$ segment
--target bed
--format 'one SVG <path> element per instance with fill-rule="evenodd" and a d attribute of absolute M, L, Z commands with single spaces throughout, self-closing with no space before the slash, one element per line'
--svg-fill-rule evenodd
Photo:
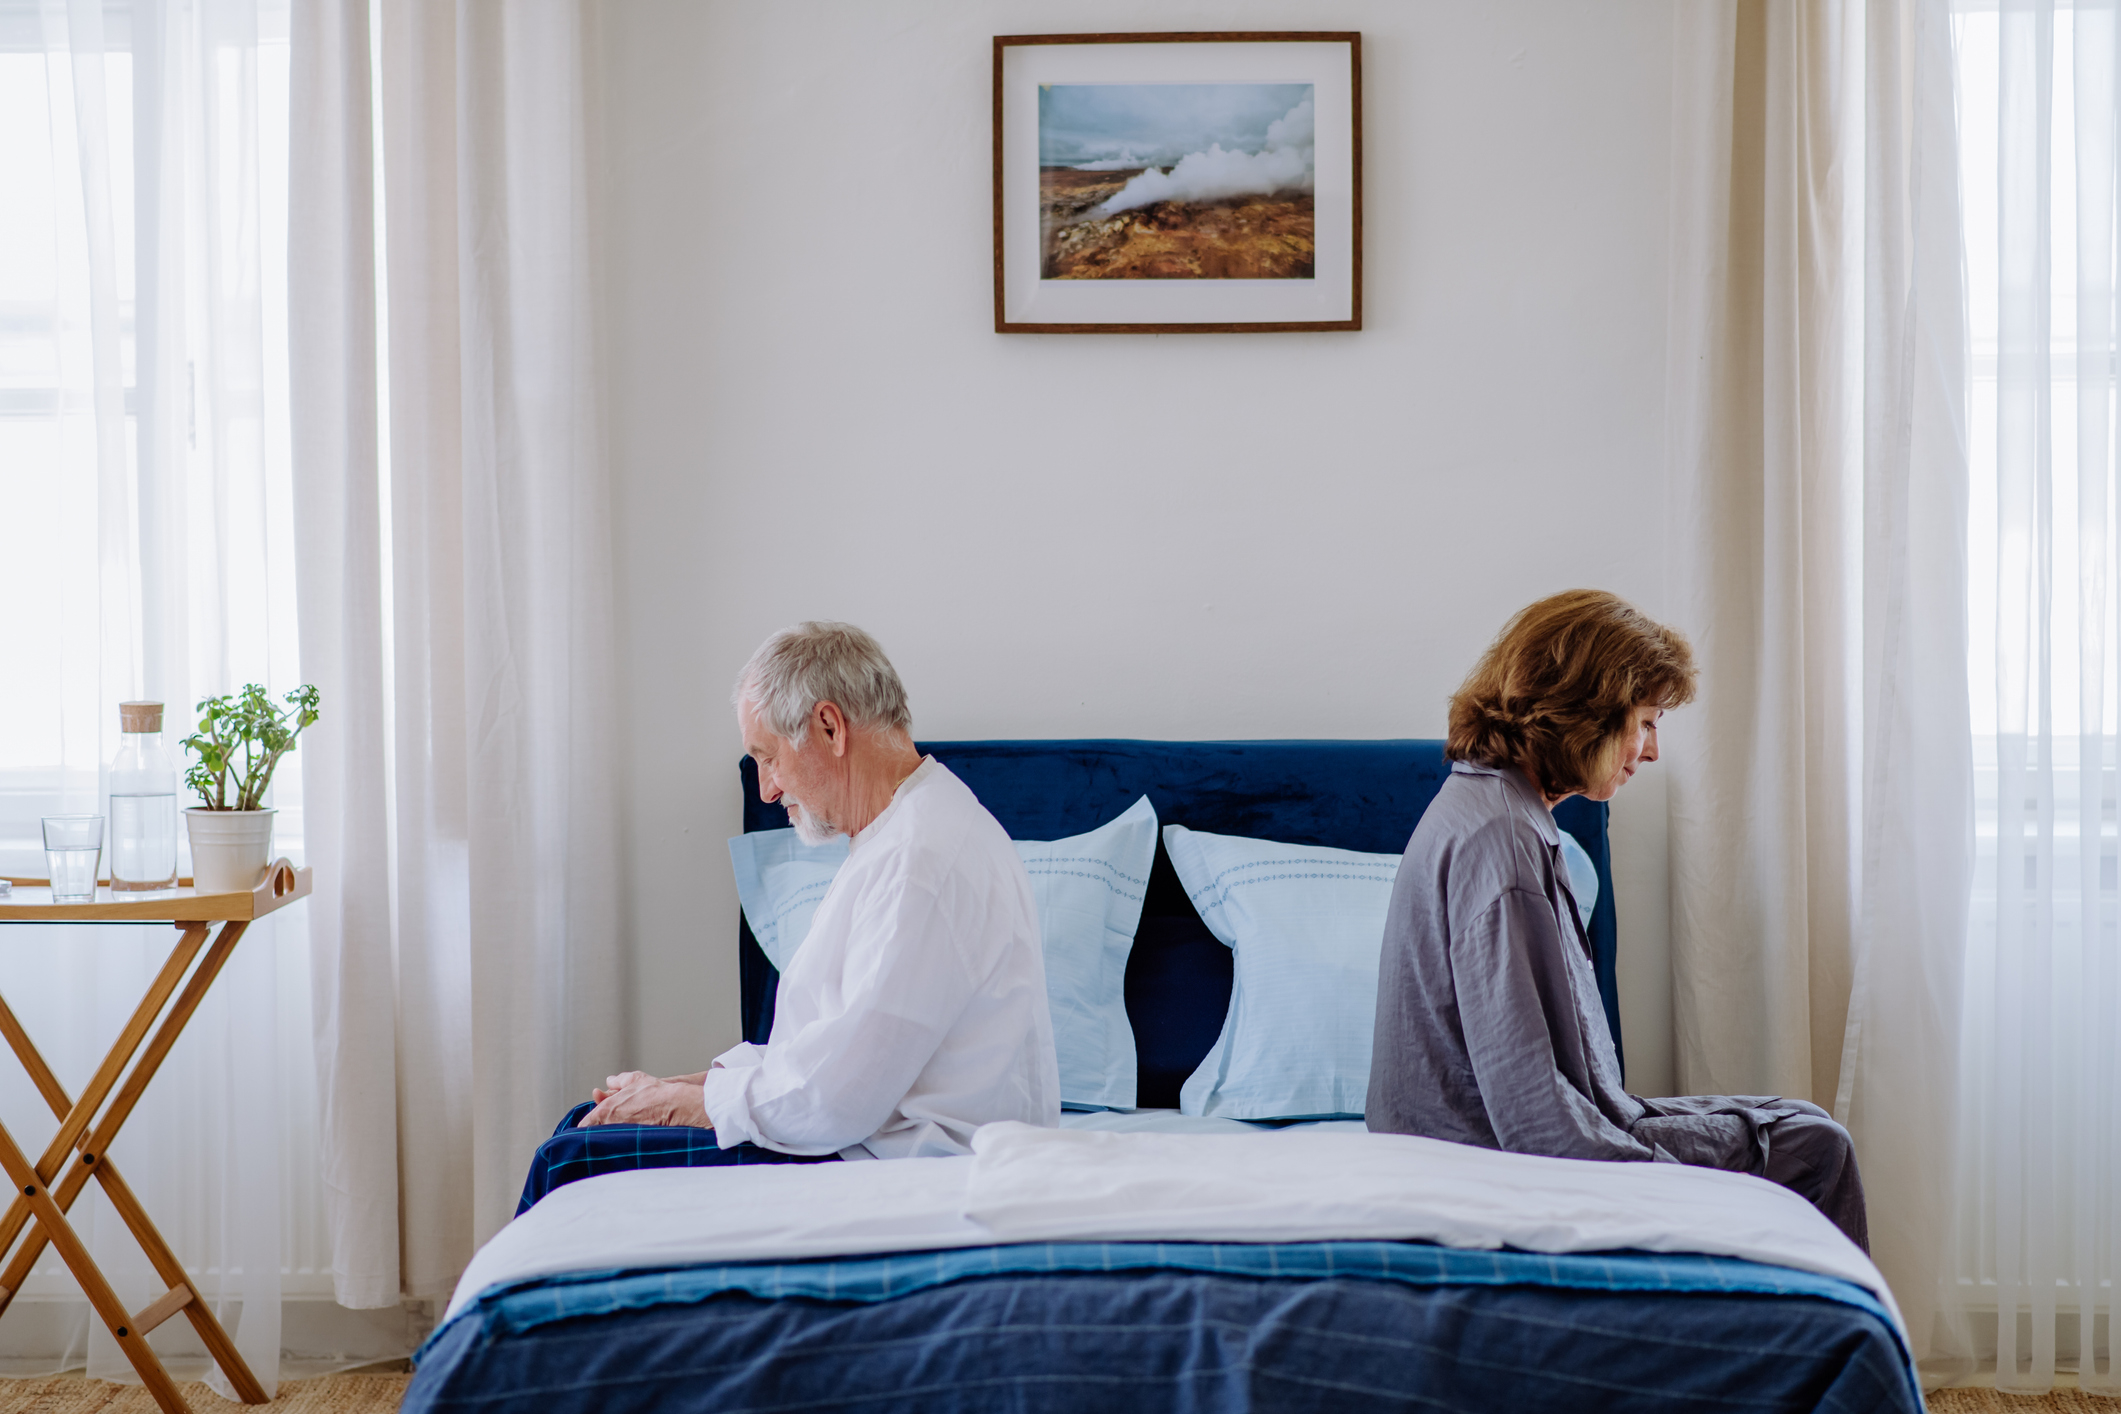
<path fill-rule="evenodd" d="M 970 1159 L 613 1174 L 560 1189 L 482 1250 L 419 1359 L 406 1410 L 1016 1410 L 1611 1409 L 1918 1410 L 1921 1404 L 1889 1295 L 1868 1263 L 1800 1200 L 1758 1180 L 1666 1166 L 1576 1164 L 1368 1134 L 1348 1121 L 1270 1127 L 1174 1116 L 1181 1087 L 1215 1042 L 1231 998 L 1232 952 L 1209 931 L 1159 844 L 1124 979 L 1139 1071 L 1135 1111 L 1070 1115 L 1060 1132 L 990 1125 Z M 1176 743 L 1081 741 L 927 743 L 1018 839 L 1053 840 L 1097 827 L 1146 793 L 1160 820 L 1204 831 L 1395 855 L 1448 771 L 1437 741 Z M 1595 868 L 1601 885 L 1587 931 L 1616 1038 L 1615 938 L 1605 806 L 1572 799 L 1555 813 Z M 777 976 L 746 922 L 739 925 L 745 1037 L 770 1033 Z M 746 832 L 785 828 L 743 762 Z"/>

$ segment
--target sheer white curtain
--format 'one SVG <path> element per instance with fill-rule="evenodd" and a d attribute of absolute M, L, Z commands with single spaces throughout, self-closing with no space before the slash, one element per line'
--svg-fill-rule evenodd
<path fill-rule="evenodd" d="M 583 10 L 575 1 L 449 5 L 390 0 L 316 0 L 296 11 L 292 266 L 296 516 L 302 547 L 302 657 L 345 729 L 308 760 L 312 856 L 318 861 L 316 1006 L 334 1273 L 341 1301 L 362 1306 L 446 1295 L 478 1244 L 509 1220 L 531 1152 L 568 1105 L 617 1063 L 617 815 L 612 783 L 611 564 L 592 327 Z"/>
<path fill-rule="evenodd" d="M 2117 540 L 2115 523 L 2117 123 L 2121 123 L 2121 28 L 2114 3 L 1990 2 L 1955 6 L 1964 140 L 1962 161 L 1973 351 L 1970 675 L 1979 773 L 1979 854 L 1968 953 L 1963 1142 L 1957 1288 L 1985 1348 L 1993 1328 L 1998 1387 L 2029 1393 L 2050 1389 L 2057 1367 L 2075 1366 L 2082 1388 L 2121 1395 L 2111 1351 L 2115 1288 L 2121 1277 L 2121 942 L 2117 942 L 2116 801 Z"/>
<path fill-rule="evenodd" d="M 0 596 L 10 607 L 0 718 L 0 873 L 40 877 L 39 815 L 104 809 L 100 772 L 117 747 L 117 702 L 140 697 L 163 699 L 172 754 L 194 699 L 257 680 L 280 692 L 300 681 L 295 649 L 284 347 L 287 17 L 283 0 L 50 1 L 0 6 L 0 504 L 6 505 Z M 305 920 L 299 907 L 251 930 L 115 1147 L 133 1186 L 270 1390 L 282 1348 L 282 1299 L 320 1292 Z M 0 986 L 70 1090 L 82 1084 L 170 949 L 171 928 L 0 928 Z M 136 1378 L 60 1263 L 48 1253 L 0 1327 L 0 1354 L 14 1373 L 86 1363 L 91 1376 Z M 120 1295 L 136 1308 L 162 1289 L 93 1184 L 75 1211 Z M 11 1056 L 0 1062 L 0 1118 L 34 1153 L 55 1125 Z M 275 789 L 279 850 L 301 854 L 300 769 L 282 771 Z M 204 1354 L 180 1319 L 152 1337 L 180 1375 L 200 1373 Z"/>
<path fill-rule="evenodd" d="M 1701 702 L 1669 718 L 1676 1014 L 1681 1088 L 1693 1092 L 1790 1094 L 1829 1106 L 1852 1130 L 1868 1192 L 1873 1253 L 1908 1318 L 1921 1358 L 1955 1353 L 1937 1283 L 1948 1216 L 1954 1074 L 1971 812 L 1964 646 L 1963 331 L 1949 12 L 1924 0 L 1727 0 L 1679 7 L 1669 434 L 1682 556 L 1682 616 L 1704 669 Z"/>

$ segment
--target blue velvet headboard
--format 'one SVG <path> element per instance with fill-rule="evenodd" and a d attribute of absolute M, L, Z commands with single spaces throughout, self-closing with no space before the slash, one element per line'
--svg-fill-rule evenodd
<path fill-rule="evenodd" d="M 1192 742 L 1064 740 L 921 743 L 969 786 L 1014 839 L 1048 840 L 1085 832 L 1108 821 L 1147 793 L 1162 824 L 1374 853 L 1400 854 L 1448 771 L 1440 740 Z M 1180 1086 L 1214 1044 L 1230 1000 L 1232 956 L 1198 919 L 1160 843 L 1126 979 L 1126 999 L 1137 1040 L 1139 1106 L 1176 1108 Z M 1620 1036 L 1615 973 L 1616 932 L 1605 805 L 1574 797 L 1555 809 L 1556 822 L 1581 843 L 1598 870 L 1600 889 L 1589 932 L 1600 989 L 1617 1048 Z M 740 978 L 744 1035 L 762 1044 L 771 1030 L 777 975 L 740 918 Z M 759 800 L 755 766 L 747 756 L 741 763 L 745 832 L 787 827 L 784 810 Z"/>

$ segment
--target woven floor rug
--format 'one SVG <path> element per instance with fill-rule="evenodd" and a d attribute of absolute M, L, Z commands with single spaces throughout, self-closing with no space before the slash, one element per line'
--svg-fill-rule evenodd
<path fill-rule="evenodd" d="M 56 1377 L 30 1380 L 0 1380 L 0 1410 L 8 1414 L 157 1414 L 157 1407 L 145 1388 L 77 1377 Z M 395 1414 L 411 1378 L 410 1374 L 350 1374 L 281 1382 L 276 1399 L 265 1408 L 276 1414 Z M 203 1383 L 185 1383 L 180 1387 L 194 1414 L 233 1414 L 248 1407 L 221 1399 Z"/>
<path fill-rule="evenodd" d="M 1927 1396 L 1931 1414 L 2019 1414 L 2114 1414 L 2121 1409 L 2121 1400 L 2090 1395 L 2076 1389 L 2058 1389 L 2044 1396 L 2025 1396 L 2001 1393 L 1991 1388 L 1958 1388 L 1934 1391 Z"/>
<path fill-rule="evenodd" d="M 156 1407 L 143 1388 L 84 1379 L 62 1377 L 36 1380 L 0 1380 L 0 1410 L 10 1414 L 155 1414 Z M 275 1414 L 395 1414 L 411 1378 L 409 1374 L 359 1374 L 283 1382 L 276 1400 L 268 1408 Z M 1937 1390 L 1928 1397 L 1931 1414 L 2118 1414 L 2121 1401 L 2087 1395 L 2071 1388 L 2040 1397 L 2014 1396 L 1986 1388 Z M 195 1414 L 232 1414 L 241 1407 L 222 1400 L 201 1383 L 181 1386 Z"/>

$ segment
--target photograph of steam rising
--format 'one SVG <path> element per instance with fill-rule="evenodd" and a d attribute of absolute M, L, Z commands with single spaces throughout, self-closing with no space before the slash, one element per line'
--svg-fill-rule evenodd
<path fill-rule="evenodd" d="M 1312 84 L 1045 84 L 1039 90 L 1041 276 L 1045 279 L 1313 279 L 1314 270 L 1314 97 Z"/>

